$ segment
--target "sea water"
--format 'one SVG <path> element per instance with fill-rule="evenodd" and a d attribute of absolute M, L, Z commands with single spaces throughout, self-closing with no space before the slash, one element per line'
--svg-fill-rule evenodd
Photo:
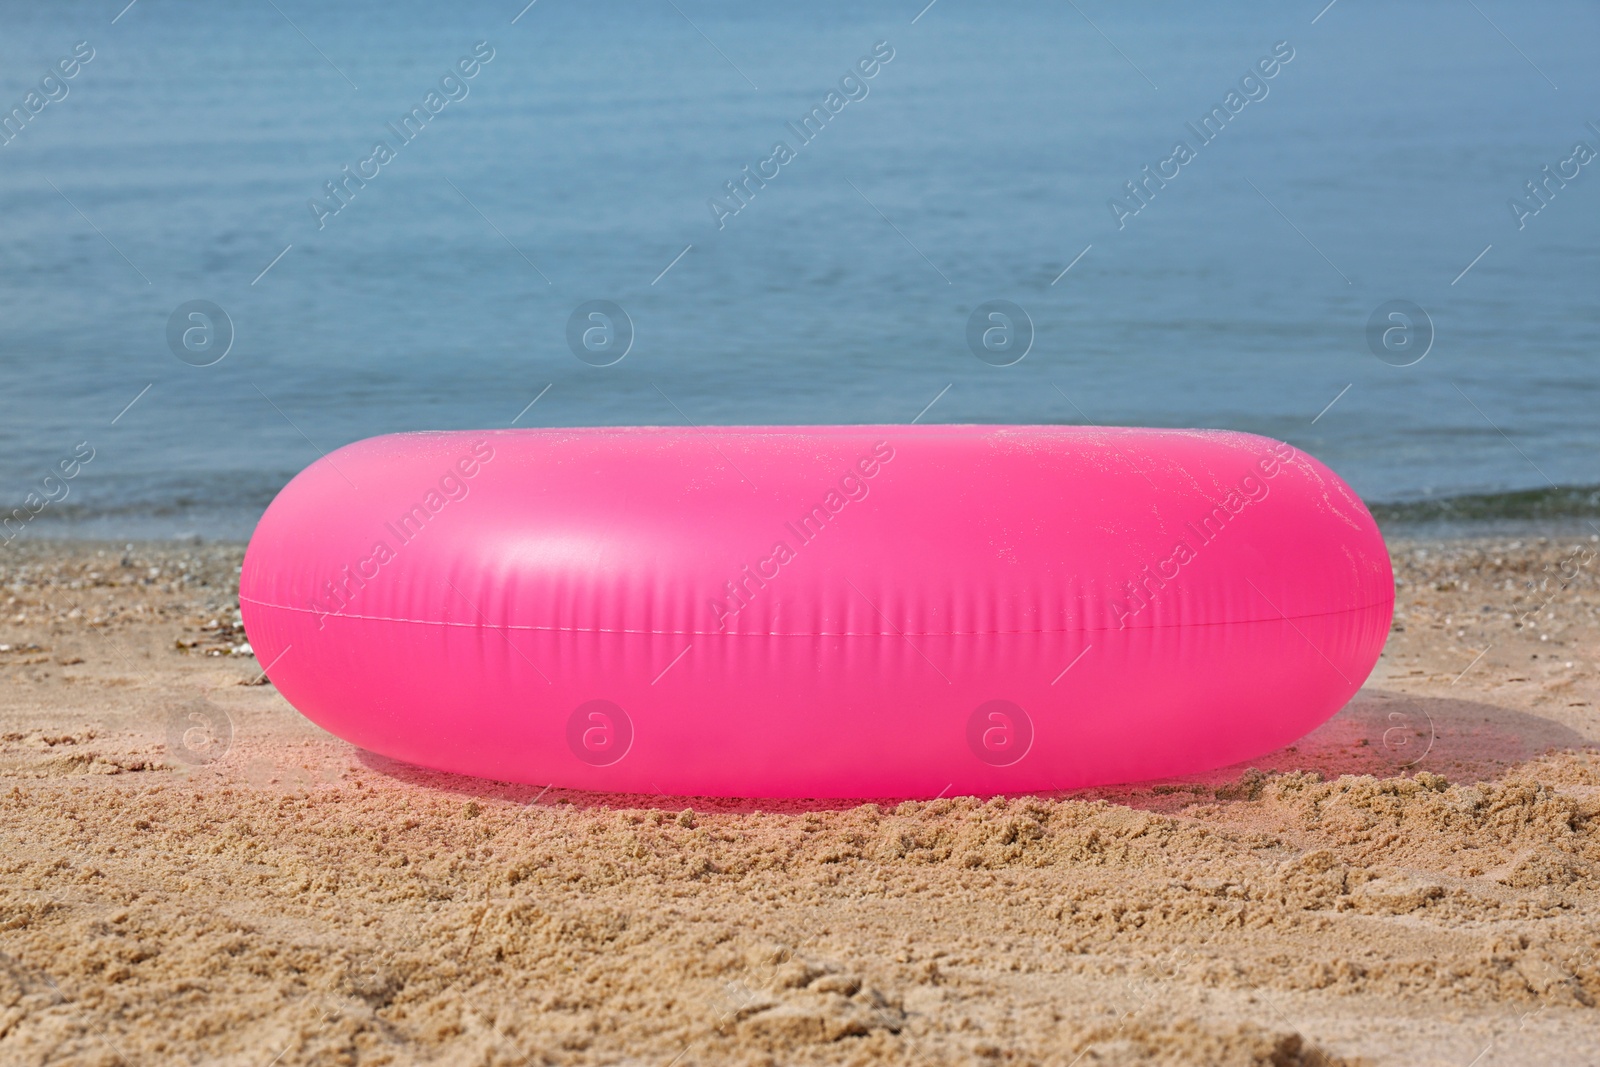
<path fill-rule="evenodd" d="M 244 537 L 279 486 L 318 455 L 371 434 L 426 428 L 897 422 L 1074 423 L 1235 428 L 1282 438 L 1328 462 L 1370 500 L 1392 502 L 1598 483 L 1600 169 L 1577 145 L 1600 149 L 1600 9 L 1581 3 L 1239 3 L 1219 5 L 970 2 L 768 5 L 687 0 L 329 5 L 290 0 L 240 5 L 112 0 L 9 7 L 0 44 L 0 403 L 0 507 L 29 515 L 24 535 Z"/>

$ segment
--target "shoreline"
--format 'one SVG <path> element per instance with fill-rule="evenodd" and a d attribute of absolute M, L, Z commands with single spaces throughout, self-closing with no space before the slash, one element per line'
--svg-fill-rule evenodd
<path fill-rule="evenodd" d="M 0 555 L 0 804 L 4 804 L 0 1058 L 19 1063 L 169 1060 L 226 1063 L 619 1062 L 738 1063 L 1069 1062 L 1370 1063 L 1587 1062 L 1600 1033 L 1600 538 L 1545 530 L 1541 535 L 1390 539 L 1398 586 L 1395 624 L 1380 664 L 1350 706 L 1300 742 L 1245 765 L 1181 779 L 1047 795 L 906 802 L 622 797 L 519 786 L 426 771 L 355 750 L 299 717 L 261 676 L 236 620 L 239 543 L 20 541 Z"/>
<path fill-rule="evenodd" d="M 1454 492 L 1443 496 L 1415 493 L 1387 501 L 1367 500 L 1367 505 L 1387 539 L 1453 539 L 1492 536 L 1568 536 L 1600 534 L 1600 488 L 1599 484 L 1549 486 L 1494 491 Z M 184 497 L 161 505 L 128 503 L 114 507 L 86 508 L 81 502 L 51 503 L 25 521 L 22 533 L 12 540 L 0 539 L 0 555 L 8 544 L 30 539 L 48 542 L 102 542 L 106 544 L 192 542 L 245 544 L 267 507 L 294 472 L 261 479 L 245 496 L 249 504 L 237 499 L 226 507 L 201 507 Z"/>

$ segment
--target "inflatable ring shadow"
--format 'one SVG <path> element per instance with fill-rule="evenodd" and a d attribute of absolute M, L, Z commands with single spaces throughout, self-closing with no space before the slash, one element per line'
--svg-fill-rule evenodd
<path fill-rule="evenodd" d="M 1074 791 L 1018 794 L 1100 799 L 1143 809 L 1171 809 L 1195 802 L 1198 789 L 1208 800 L 1218 796 L 1218 789 L 1238 780 L 1251 769 L 1268 774 L 1296 771 L 1315 772 L 1328 781 L 1343 775 L 1411 776 L 1427 770 L 1452 782 L 1475 782 L 1500 776 L 1514 766 L 1547 752 L 1566 749 L 1600 749 L 1600 744 L 1545 716 L 1469 700 L 1416 696 L 1377 688 L 1362 689 L 1338 714 L 1294 744 L 1243 763 L 1188 777 Z M 525 805 L 568 803 L 580 808 L 681 810 L 692 806 L 697 812 L 749 813 L 845 810 L 869 802 L 891 809 L 898 801 L 885 798 L 806 800 L 789 798 L 727 798 L 597 792 L 506 783 L 417 767 L 379 754 L 358 749 L 358 758 L 368 769 L 398 782 L 475 799 L 491 799 Z M 1221 790 L 1220 799 L 1246 799 L 1246 792 Z"/>
<path fill-rule="evenodd" d="M 1197 790 L 1208 800 L 1249 799 L 1249 791 L 1225 788 L 1253 770 L 1263 773 L 1313 772 L 1330 781 L 1344 775 L 1369 775 L 1377 778 L 1410 777 L 1422 772 L 1440 774 L 1453 784 L 1494 780 L 1524 762 L 1549 752 L 1573 749 L 1600 751 L 1600 743 L 1554 720 L 1537 714 L 1469 700 L 1414 695 L 1378 688 L 1365 688 L 1323 725 L 1294 744 L 1246 762 L 1187 777 L 1086 790 L 1073 795 L 1153 810 L 1172 810 L 1195 802 Z"/>

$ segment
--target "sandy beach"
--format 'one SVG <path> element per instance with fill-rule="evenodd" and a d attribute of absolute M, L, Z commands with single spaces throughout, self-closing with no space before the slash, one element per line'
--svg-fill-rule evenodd
<path fill-rule="evenodd" d="M 437 775 L 358 751 L 303 720 L 276 692 L 245 645 L 235 601 L 241 545 L 16 541 L 0 558 L 0 1060 L 8 1064 L 977 1064 L 1586 1064 L 1600 1043 L 1600 537 L 1565 535 L 1391 541 L 1400 597 L 1391 640 L 1373 676 L 1348 709 L 1293 747 L 1202 777 L 1061 795 L 875 804 L 600 796 Z"/>

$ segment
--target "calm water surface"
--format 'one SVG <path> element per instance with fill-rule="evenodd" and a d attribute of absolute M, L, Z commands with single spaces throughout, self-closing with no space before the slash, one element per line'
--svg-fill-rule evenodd
<path fill-rule="evenodd" d="M 1587 4 L 1335 3 L 1189 5 L 970 3 L 756 5 L 694 1 L 442 5 L 202 4 L 115 1 L 8 8 L 0 41 L 0 105 L 26 116 L 0 156 L 0 505 L 19 507 L 49 469 L 86 442 L 94 455 L 28 533 L 245 536 L 276 489 L 319 453 L 371 434 L 422 428 L 620 424 L 1066 422 L 1238 428 L 1285 438 L 1328 462 L 1371 500 L 1599 483 L 1600 165 L 1575 162 L 1577 141 L 1600 150 L 1600 8 Z M 43 80 L 81 41 L 94 55 L 69 79 Z M 366 173 L 332 200 L 324 183 Z M 753 171 L 745 203 L 725 189 Z"/>

